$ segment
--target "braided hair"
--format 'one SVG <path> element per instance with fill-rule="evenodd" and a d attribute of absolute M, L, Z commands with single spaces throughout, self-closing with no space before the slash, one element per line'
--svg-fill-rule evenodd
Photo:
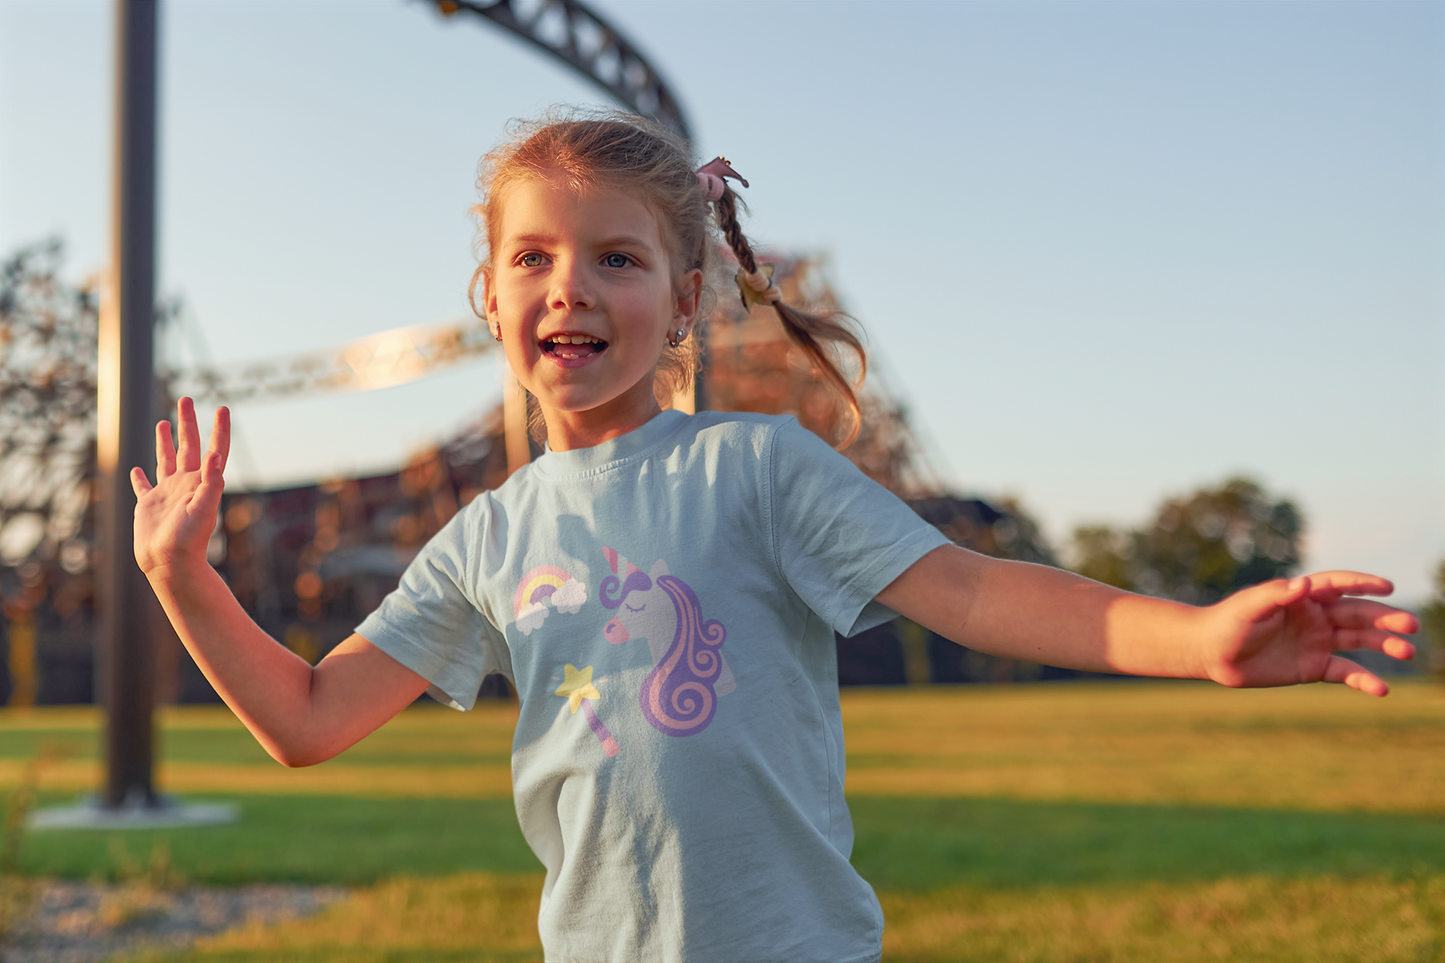
<path fill-rule="evenodd" d="M 845 348 L 856 356 L 859 367 L 859 385 L 866 376 L 866 351 L 850 317 L 839 311 L 809 313 L 788 305 L 778 296 L 770 302 L 790 339 L 804 350 L 815 369 L 840 396 L 849 409 L 850 416 L 848 428 L 838 448 L 846 448 L 855 439 L 861 426 L 861 410 L 855 390 L 828 349 L 832 344 Z M 717 219 L 725 240 L 745 274 L 755 276 L 759 275 L 759 266 L 749 241 L 742 231 L 737 216 L 737 197 L 725 180 L 722 195 L 714 203 Z"/>

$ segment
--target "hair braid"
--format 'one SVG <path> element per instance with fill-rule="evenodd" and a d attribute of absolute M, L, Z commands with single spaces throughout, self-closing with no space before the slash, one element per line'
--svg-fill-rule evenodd
<path fill-rule="evenodd" d="M 837 391 L 849 409 L 852 420 L 839 447 L 846 448 L 856 438 L 861 426 L 861 409 L 855 390 L 827 348 L 831 345 L 840 345 L 856 354 L 859 366 L 859 385 L 866 375 L 867 357 L 861 340 L 855 331 L 853 319 L 840 311 L 812 314 L 787 305 L 779 298 L 771 303 L 790 339 L 803 349 L 825 381 Z M 749 274 L 758 274 L 759 267 L 751 245 L 742 231 L 737 215 L 737 199 L 730 185 L 725 185 L 722 196 L 713 203 L 723 235 L 743 270 Z"/>
<path fill-rule="evenodd" d="M 730 186 L 725 186 L 722 196 L 715 202 L 719 223 L 729 246 L 743 269 L 749 273 L 757 273 L 758 267 L 754 254 L 746 237 L 742 232 L 736 211 L 737 199 Z"/>

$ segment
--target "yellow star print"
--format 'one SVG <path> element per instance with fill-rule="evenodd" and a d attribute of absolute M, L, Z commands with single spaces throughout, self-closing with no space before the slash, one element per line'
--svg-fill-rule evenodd
<path fill-rule="evenodd" d="M 588 698 L 600 701 L 601 697 L 599 692 L 591 683 L 593 667 L 588 666 L 580 670 L 568 663 L 564 668 L 565 676 L 564 683 L 556 690 L 555 695 L 568 697 L 571 712 L 575 714 L 581 706 L 583 700 Z"/>

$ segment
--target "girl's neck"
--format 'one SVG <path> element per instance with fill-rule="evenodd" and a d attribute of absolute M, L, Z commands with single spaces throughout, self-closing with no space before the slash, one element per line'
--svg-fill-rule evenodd
<path fill-rule="evenodd" d="M 543 411 L 548 431 L 548 446 L 553 452 L 593 447 L 621 436 L 639 428 L 661 413 L 662 409 L 650 392 L 643 403 L 633 403 L 624 396 L 598 408 L 578 412 L 550 410 Z"/>

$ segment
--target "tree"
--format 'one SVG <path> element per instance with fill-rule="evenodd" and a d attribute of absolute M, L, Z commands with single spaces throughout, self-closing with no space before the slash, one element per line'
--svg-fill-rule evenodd
<path fill-rule="evenodd" d="M 1131 591 L 1135 589 L 1132 569 L 1134 533 L 1103 526 L 1083 526 L 1075 529 L 1072 540 L 1076 562 L 1074 571 L 1090 579 Z"/>
<path fill-rule="evenodd" d="M 1429 648 L 1428 654 L 1430 666 L 1438 678 L 1445 682 L 1445 559 L 1442 559 L 1435 572 L 1435 596 L 1423 606 L 1420 612 L 1421 632 Z"/>
<path fill-rule="evenodd" d="M 1297 508 L 1288 499 L 1277 499 L 1248 478 L 1234 477 L 1215 488 L 1202 488 L 1187 496 L 1164 501 L 1147 528 L 1126 532 L 1099 525 L 1077 528 L 1072 537 L 1076 572 L 1119 587 L 1194 604 L 1209 604 L 1249 585 L 1292 574 L 1298 569 L 1304 522 Z"/>
<path fill-rule="evenodd" d="M 67 639 L 88 654 L 90 642 L 86 629 L 93 614 L 94 507 L 92 494 L 96 463 L 95 428 L 98 300 L 94 291 L 67 283 L 60 274 L 63 251 L 58 240 L 25 247 L 0 262 L 0 627 L 11 705 L 33 705 L 41 691 L 41 649 L 56 649 L 56 639 Z"/>

